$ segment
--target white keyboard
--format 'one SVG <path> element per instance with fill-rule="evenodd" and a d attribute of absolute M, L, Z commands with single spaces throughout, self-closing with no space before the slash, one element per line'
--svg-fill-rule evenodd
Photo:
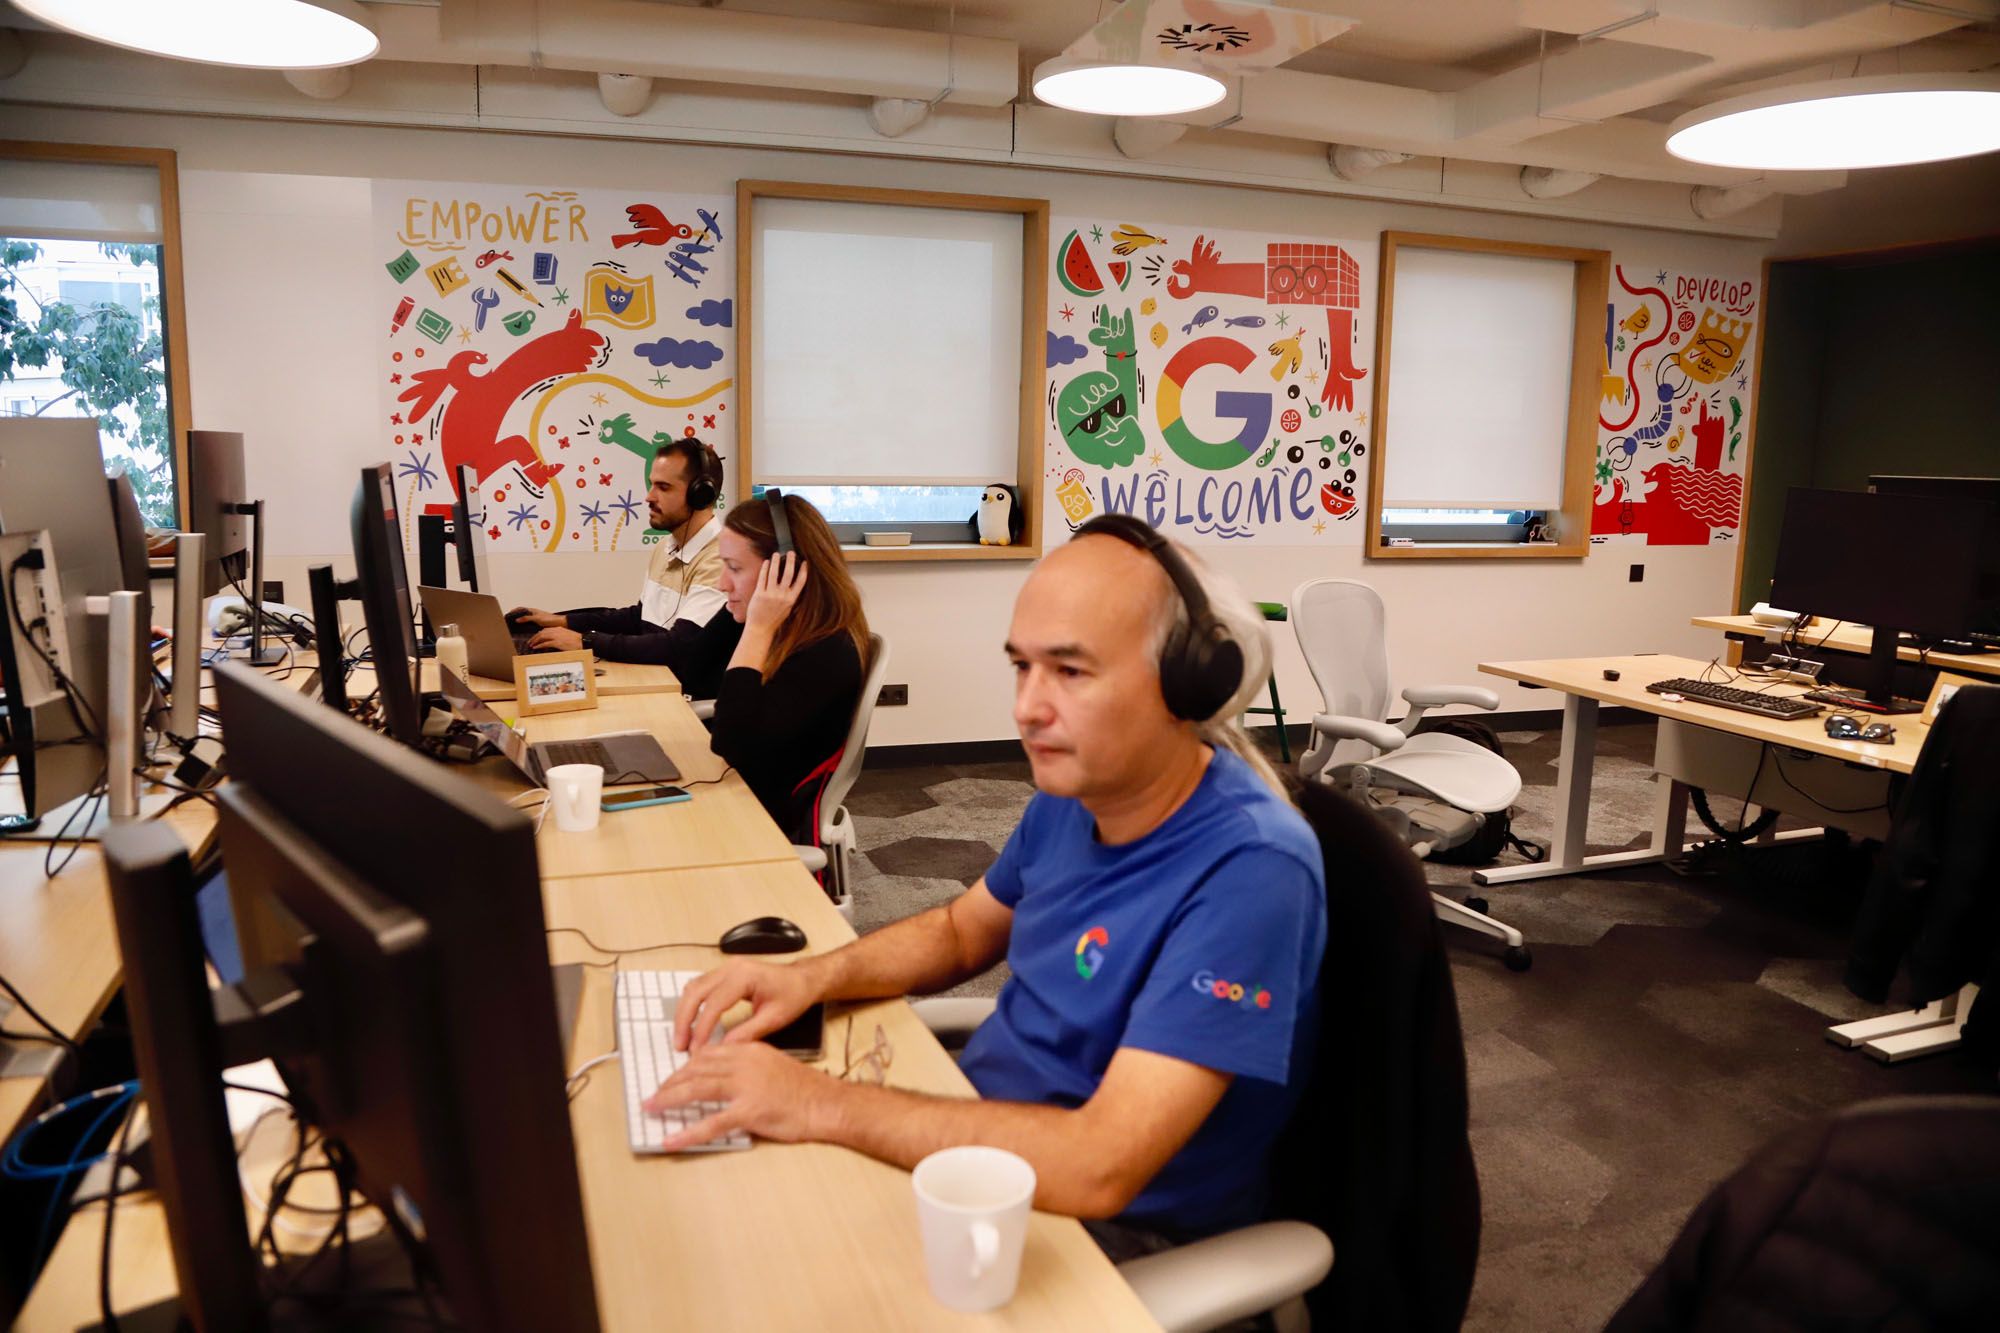
<path fill-rule="evenodd" d="M 621 970 L 615 974 L 615 1032 L 624 1082 L 629 1144 L 635 1153 L 652 1154 L 663 1153 L 662 1140 L 722 1109 L 723 1102 L 697 1102 L 660 1114 L 646 1112 L 641 1105 L 662 1082 L 685 1063 L 688 1054 L 674 1050 L 673 1035 L 676 1006 L 683 987 L 702 974 L 695 971 L 659 971 Z M 693 1152 L 744 1149 L 753 1146 L 749 1135 L 735 1131 L 685 1151 Z M 713 1038 L 720 1039 L 722 1029 L 718 1025 Z"/>

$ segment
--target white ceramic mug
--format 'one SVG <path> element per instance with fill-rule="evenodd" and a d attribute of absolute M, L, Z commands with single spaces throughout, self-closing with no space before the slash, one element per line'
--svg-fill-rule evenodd
<path fill-rule="evenodd" d="M 935 1298 L 950 1309 L 973 1313 L 998 1309 L 1011 1301 L 1017 1285 L 1027 1223 L 1036 1187 L 1035 1171 L 1025 1160 L 1006 1150 L 981 1145 L 940 1150 L 921 1160 L 912 1174 L 929 1284 Z"/>
<path fill-rule="evenodd" d="M 558 830 L 568 832 L 587 832 L 597 827 L 601 813 L 604 770 L 595 764 L 568 764 L 549 768 L 545 774 L 551 809 Z"/>

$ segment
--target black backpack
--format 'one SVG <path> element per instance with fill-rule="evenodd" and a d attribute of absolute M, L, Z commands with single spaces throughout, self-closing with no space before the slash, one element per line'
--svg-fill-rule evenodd
<path fill-rule="evenodd" d="M 1484 815 L 1482 825 L 1472 838 L 1452 848 L 1433 852 L 1427 859 L 1443 864 L 1483 866 L 1491 864 L 1510 846 L 1533 863 L 1546 859 L 1547 849 L 1524 841 L 1511 833 L 1511 808 Z M 1504 751 L 1498 734 L 1486 723 L 1470 717 L 1451 716 L 1425 729 L 1468 740 L 1504 757 Z"/>

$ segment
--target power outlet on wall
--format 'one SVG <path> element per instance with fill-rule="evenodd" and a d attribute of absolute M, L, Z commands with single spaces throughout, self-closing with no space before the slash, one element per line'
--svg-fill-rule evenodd
<path fill-rule="evenodd" d="M 877 706 L 908 706 L 908 684 L 889 684 L 881 687 L 878 695 Z"/>
<path fill-rule="evenodd" d="M 1644 564 L 1632 564 L 1629 568 L 1628 581 L 1634 583 L 1643 582 L 1645 568 Z"/>

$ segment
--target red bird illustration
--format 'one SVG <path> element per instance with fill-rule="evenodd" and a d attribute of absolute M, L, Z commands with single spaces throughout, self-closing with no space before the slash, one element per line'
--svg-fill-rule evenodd
<path fill-rule="evenodd" d="M 653 245 L 664 245 L 674 240 L 692 238 L 693 230 L 688 225 L 675 223 L 668 219 L 658 207 L 648 204 L 633 204 L 625 210 L 630 224 L 639 230 L 633 233 L 615 235 L 611 238 L 614 249 L 636 244 Z"/>
<path fill-rule="evenodd" d="M 489 372 L 481 373 L 476 369 L 489 361 L 484 353 L 467 350 L 454 355 L 447 366 L 418 372 L 398 400 L 410 404 L 407 416 L 414 425 L 450 394 L 441 411 L 437 434 L 448 475 L 456 476 L 459 465 L 471 462 L 482 480 L 510 464 L 518 466 L 529 485 L 541 487 L 564 466 L 541 461 L 529 441 L 519 434 L 500 437 L 507 411 L 532 387 L 554 377 L 579 373 L 593 365 L 606 344 L 603 336 L 582 326 L 582 312 L 572 310 L 564 327 L 523 343 Z"/>

